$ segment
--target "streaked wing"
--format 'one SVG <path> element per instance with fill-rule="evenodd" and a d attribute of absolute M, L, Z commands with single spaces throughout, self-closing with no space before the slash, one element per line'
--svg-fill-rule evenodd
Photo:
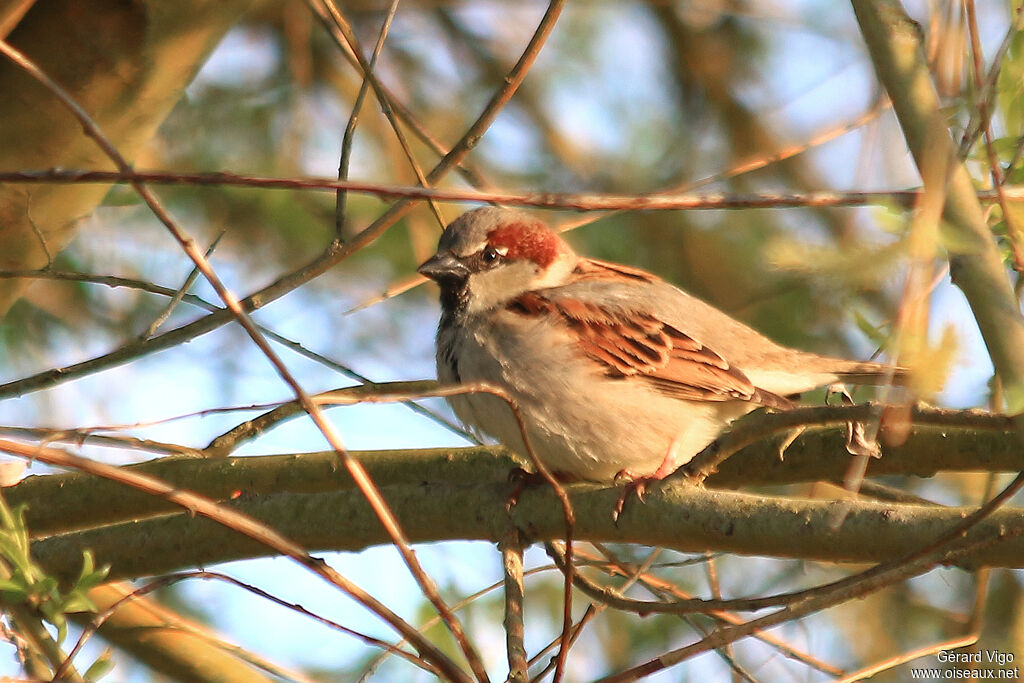
<path fill-rule="evenodd" d="M 598 364 L 608 376 L 628 378 L 633 377 L 650 382 L 660 391 L 679 399 L 710 401 L 743 400 L 776 405 L 786 400 L 757 389 L 739 369 L 731 366 L 723 357 L 686 334 L 648 313 L 636 311 L 611 312 L 592 302 L 566 297 L 550 297 L 538 292 L 527 292 L 509 304 L 509 310 L 524 315 L 552 315 L 562 320 L 584 354 Z"/>

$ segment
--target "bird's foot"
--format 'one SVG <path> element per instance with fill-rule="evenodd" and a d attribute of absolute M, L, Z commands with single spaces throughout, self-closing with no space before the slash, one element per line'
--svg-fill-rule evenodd
<path fill-rule="evenodd" d="M 635 473 L 627 469 L 620 470 L 615 476 L 613 481 L 617 485 L 623 485 L 623 490 L 616 502 L 612 517 L 615 523 L 619 518 L 631 493 L 635 493 L 638 500 L 643 504 L 647 486 L 653 481 L 659 481 L 667 477 L 678 469 L 673 447 L 668 452 L 656 471 L 650 474 L 643 475 Z"/>
<path fill-rule="evenodd" d="M 525 489 L 537 486 L 545 480 L 540 473 L 528 471 L 521 467 L 517 467 L 509 471 L 508 482 L 512 485 L 512 489 L 506 500 L 505 508 L 508 513 L 518 502 L 519 497 Z"/>
<path fill-rule="evenodd" d="M 506 500 L 506 511 L 510 512 L 518 502 L 519 497 L 525 490 L 549 484 L 546 477 L 538 472 L 532 472 L 520 467 L 516 467 L 509 472 L 508 481 L 512 486 L 512 490 Z M 570 483 L 577 479 L 571 475 L 561 472 L 556 472 L 552 474 L 558 483 Z"/>
<path fill-rule="evenodd" d="M 846 449 L 851 455 L 877 458 L 881 458 L 881 449 L 875 437 L 869 437 L 866 432 L 865 423 L 849 421 L 846 423 L 847 429 Z M 856 405 L 852 396 L 843 383 L 835 383 L 826 388 L 826 405 L 828 405 L 830 397 L 834 395 L 840 396 L 842 405 Z"/>
<path fill-rule="evenodd" d="M 638 500 L 643 504 L 647 484 L 649 480 L 646 478 L 638 478 L 625 483 L 613 509 L 612 516 L 613 522 L 617 522 L 625 507 L 626 501 L 630 496 L 631 493 L 635 493 Z M 626 476 L 621 471 L 615 478 L 617 483 Z"/>
<path fill-rule="evenodd" d="M 633 493 L 639 502 L 643 503 L 648 485 L 653 481 L 658 481 L 666 476 L 647 475 L 643 476 L 634 474 L 627 470 L 622 470 L 614 477 L 614 484 L 622 486 L 622 491 L 616 501 L 612 515 L 613 522 L 617 522 L 625 507 L 627 501 Z"/>

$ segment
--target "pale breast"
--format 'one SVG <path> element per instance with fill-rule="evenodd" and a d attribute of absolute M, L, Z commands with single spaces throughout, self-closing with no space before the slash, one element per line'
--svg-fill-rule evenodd
<path fill-rule="evenodd" d="M 485 323 L 471 320 L 448 344 L 457 350 L 457 362 L 450 370 L 439 347 L 439 378 L 458 376 L 462 382 L 486 382 L 504 389 L 514 399 L 527 423 L 530 444 L 549 468 L 586 479 L 608 481 L 624 469 L 636 474 L 650 474 L 669 456 L 683 464 L 712 441 L 730 420 L 755 406 L 741 402 L 695 402 L 672 399 L 636 378 L 611 378 L 575 349 L 570 338 L 544 320 L 516 320 L 508 313 Z M 505 402 L 493 396 L 477 394 L 454 398 L 451 403 L 459 418 L 525 455 L 519 426 Z"/>

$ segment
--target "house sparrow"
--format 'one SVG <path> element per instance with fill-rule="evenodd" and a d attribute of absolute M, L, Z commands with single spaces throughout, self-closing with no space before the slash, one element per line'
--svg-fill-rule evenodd
<path fill-rule="evenodd" d="M 782 410 L 792 405 L 787 396 L 839 381 L 865 383 L 889 381 L 895 369 L 883 364 L 842 360 L 783 347 L 717 309 L 641 270 L 579 256 L 539 219 L 518 211 L 487 207 L 465 212 L 444 230 L 436 253 L 417 270 L 440 285 L 442 313 L 436 337 L 437 374 L 443 384 L 484 382 L 504 390 L 518 404 L 534 453 L 551 471 L 564 477 L 596 481 L 661 479 L 702 451 L 735 419 L 761 406 Z M 494 395 L 475 393 L 448 398 L 455 412 L 464 423 L 493 437 L 520 454 L 527 454 L 518 423 L 505 401 Z"/>

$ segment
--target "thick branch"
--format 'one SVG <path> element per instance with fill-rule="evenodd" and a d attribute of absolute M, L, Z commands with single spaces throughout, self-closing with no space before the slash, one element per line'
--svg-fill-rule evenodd
<path fill-rule="evenodd" d="M 338 467 L 337 456 L 333 451 L 305 454 L 226 458 L 169 457 L 125 468 L 157 477 L 179 489 L 197 493 L 216 500 L 226 500 L 239 496 L 248 497 L 280 492 L 311 493 L 354 489 L 355 485 L 346 469 Z M 17 485 L 4 490 L 5 497 L 12 506 L 24 503 L 30 507 L 25 517 L 32 535 L 43 536 L 176 511 L 177 505 L 112 481 L 80 473 L 28 477 Z M 410 451 L 351 452 L 352 457 L 359 459 L 371 477 L 381 486 L 432 481 L 442 481 L 454 485 L 484 484 L 507 480 L 509 471 L 520 464 L 498 448 L 430 449 Z"/>
<path fill-rule="evenodd" d="M 803 500 L 707 490 L 680 481 L 652 487 L 643 504 L 629 505 L 616 524 L 610 515 L 621 491 L 588 485 L 570 486 L 573 509 L 577 512 L 576 539 L 596 541 L 639 543 L 692 552 L 714 551 L 838 562 L 879 562 L 898 556 L 908 548 L 945 532 L 972 510 L 968 509 L 840 501 Z M 98 562 L 112 564 L 112 580 L 169 572 L 188 567 L 269 555 L 272 550 L 208 520 L 181 513 L 44 539 L 33 544 L 33 554 L 46 569 L 68 579 L 80 569 L 82 549 L 93 548 Z M 547 487 L 524 492 L 510 516 L 504 506 L 510 489 L 503 483 L 464 485 L 420 483 L 381 487 L 410 541 L 483 540 L 498 542 L 514 525 L 531 540 L 555 540 L 564 534 L 564 513 L 555 495 Z M 352 491 L 306 494 L 285 493 L 234 501 L 232 505 L 246 514 L 272 524 L 280 532 L 309 549 L 356 551 L 388 541 L 361 494 Z M 971 558 L 971 565 L 1024 567 L 1024 539 L 1017 537 L 992 545 Z M 974 533 L 995 537 L 1022 523 L 1020 509 L 1004 509 L 979 524 Z M 841 528 L 831 527 L 837 505 L 850 506 Z"/>
<path fill-rule="evenodd" d="M 775 443 L 763 434 L 780 433 L 793 424 L 841 424 L 849 419 L 867 419 L 873 406 L 863 406 L 806 408 L 774 414 L 754 413 L 737 424 L 730 436 L 752 432 L 761 434 L 760 440 L 719 465 L 718 472 L 707 479 L 707 486 L 721 488 L 815 481 L 840 481 L 850 465 L 842 429 L 810 429 L 789 446 L 781 459 Z M 900 474 L 928 477 L 942 471 L 1019 471 L 1024 469 L 1024 450 L 1012 434 L 1012 423 L 1006 417 L 977 412 L 919 409 L 912 415 L 915 425 L 904 445 L 883 448 L 883 457 L 869 463 L 868 476 Z M 333 452 L 232 458 L 203 458 L 180 456 L 159 459 L 127 468 L 161 478 L 174 486 L 218 500 L 275 493 L 321 493 L 352 488 L 354 484 L 346 472 L 338 468 Z M 78 472 L 58 475 L 32 476 L 4 492 L 10 504 L 28 503 L 27 522 L 32 533 L 38 537 L 176 511 L 176 506 L 122 485 Z M 379 486 L 432 482 L 471 486 L 504 482 L 511 469 L 522 464 L 500 447 L 353 452 Z"/>
<path fill-rule="evenodd" d="M 810 481 L 842 481 L 850 464 L 845 443 L 847 421 L 865 422 L 879 419 L 879 407 L 870 403 L 855 406 L 835 406 L 803 407 L 778 413 L 755 412 L 740 421 L 718 442 L 719 448 L 708 449 L 686 466 L 692 472 L 715 472 L 707 481 L 710 486 L 735 488 L 746 485 L 780 484 Z M 896 446 L 885 445 L 889 425 L 883 420 L 880 437 L 884 446 L 882 458 L 870 460 L 866 476 L 894 474 L 929 477 L 940 471 L 1020 471 L 1024 466 L 1024 450 L 1013 436 L 1014 424 L 1010 417 L 979 411 L 962 411 L 917 407 L 907 417 L 913 426 L 906 441 Z M 793 428 L 817 426 L 814 430 L 806 431 L 780 454 L 778 444 Z M 722 463 L 720 457 L 738 448 L 743 449 Z M 838 426 L 842 429 L 820 429 Z"/>

